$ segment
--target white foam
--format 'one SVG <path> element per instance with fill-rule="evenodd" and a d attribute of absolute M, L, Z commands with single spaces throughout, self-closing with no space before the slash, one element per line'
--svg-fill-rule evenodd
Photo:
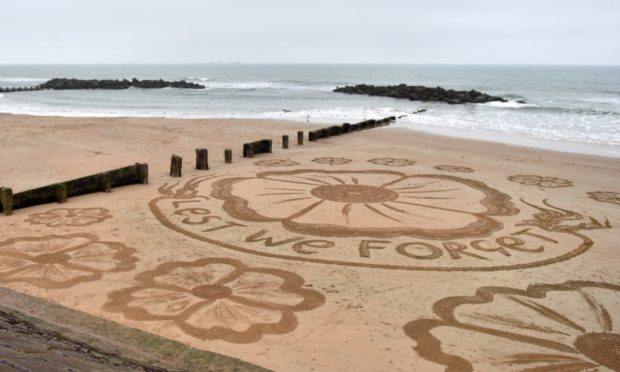
<path fill-rule="evenodd" d="M 517 100 L 510 100 L 507 102 L 496 101 L 484 103 L 483 105 L 501 108 L 515 108 L 534 107 L 538 107 L 537 105 L 518 102 Z"/>
<path fill-rule="evenodd" d="M 362 120 L 383 118 L 389 116 L 396 116 L 407 115 L 409 112 L 394 109 L 389 107 L 355 107 L 349 108 L 335 107 L 337 108 L 325 109 L 299 110 L 287 112 L 281 111 L 272 111 L 259 114 L 260 118 L 269 119 L 294 120 L 333 122 Z"/>
<path fill-rule="evenodd" d="M 6 77 L 0 76 L 0 83 L 39 83 L 48 81 L 50 79 L 40 78 L 17 77 Z"/>
<path fill-rule="evenodd" d="M 333 86 L 329 85 L 316 86 L 310 85 L 299 85 L 282 82 L 258 81 L 240 81 L 236 82 L 232 81 L 219 81 L 209 78 L 191 78 L 187 80 L 206 86 L 204 87 L 208 90 L 215 89 L 246 90 L 271 89 L 296 90 L 332 91 Z"/>

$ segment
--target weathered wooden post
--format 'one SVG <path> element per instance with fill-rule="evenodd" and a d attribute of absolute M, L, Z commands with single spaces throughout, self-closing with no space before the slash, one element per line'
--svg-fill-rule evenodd
<path fill-rule="evenodd" d="M 12 189 L 3 187 L 0 187 L 0 204 L 2 204 L 4 216 L 5 215 L 7 216 L 12 215 L 13 207 L 13 194 Z"/>
<path fill-rule="evenodd" d="M 182 175 L 182 157 L 173 154 L 171 158 L 171 161 L 170 176 L 175 177 L 181 177 Z"/>
<path fill-rule="evenodd" d="M 266 142 L 266 153 L 272 153 L 272 140 L 265 140 Z"/>
<path fill-rule="evenodd" d="M 55 198 L 58 203 L 65 203 L 67 200 L 67 185 L 63 183 L 59 183 L 59 184 L 54 185 L 54 192 Z"/>
<path fill-rule="evenodd" d="M 196 149 L 196 169 L 203 170 L 207 170 L 209 169 L 208 162 L 208 150 L 206 149 Z"/>
<path fill-rule="evenodd" d="M 317 139 L 316 132 L 314 131 L 310 131 L 309 134 L 309 141 L 312 142 L 316 141 Z"/>
<path fill-rule="evenodd" d="M 230 149 L 225 149 L 224 154 L 225 159 L 225 163 L 228 164 L 232 163 L 232 150 Z"/>
<path fill-rule="evenodd" d="M 105 172 L 101 174 L 100 182 L 101 190 L 102 191 L 106 193 L 107 193 L 111 192 L 112 186 L 111 179 L 112 181 L 111 175 L 109 172 Z"/>
<path fill-rule="evenodd" d="M 282 145 L 283 149 L 288 149 L 289 147 L 289 136 L 287 135 L 283 135 L 282 138 Z"/>
<path fill-rule="evenodd" d="M 302 131 L 298 131 L 297 134 L 297 141 L 298 145 L 303 145 L 304 143 L 304 132 Z"/>
<path fill-rule="evenodd" d="M 246 157 L 251 158 L 255 157 L 254 156 L 254 149 L 253 145 L 249 144 L 251 145 L 247 146 L 245 153 Z"/>
<path fill-rule="evenodd" d="M 137 169 L 138 181 L 143 184 L 148 184 L 149 173 L 148 170 L 148 164 L 146 163 L 136 163 L 135 165 Z"/>

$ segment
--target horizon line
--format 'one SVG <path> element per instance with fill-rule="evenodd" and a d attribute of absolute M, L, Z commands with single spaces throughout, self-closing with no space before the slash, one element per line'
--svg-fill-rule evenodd
<path fill-rule="evenodd" d="M 96 65 L 180 65 L 331 65 L 335 66 L 340 65 L 348 65 L 371 66 L 376 65 L 411 66 L 417 65 L 422 66 L 434 65 L 447 66 L 502 66 L 561 67 L 620 67 L 620 64 L 565 64 L 543 63 L 443 63 L 421 62 L 243 62 L 233 61 L 231 62 L 38 62 L 16 63 L 4 63 L 0 62 L 0 66 L 48 66 L 52 65 L 63 66 Z"/>

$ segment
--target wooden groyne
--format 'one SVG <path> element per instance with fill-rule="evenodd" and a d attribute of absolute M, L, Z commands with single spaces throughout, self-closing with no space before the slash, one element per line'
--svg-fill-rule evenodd
<path fill-rule="evenodd" d="M 110 192 L 112 188 L 134 184 L 148 184 L 148 164 L 144 163 L 137 163 L 129 166 L 72 180 L 45 186 L 13 194 L 12 189 L 5 187 L 0 187 L 0 211 L 7 215 L 11 215 L 13 210 L 41 204 L 54 202 L 65 203 L 68 197 L 73 197 L 98 192 Z"/>
<path fill-rule="evenodd" d="M 391 116 L 378 120 L 372 119 L 363 121 L 355 124 L 345 123 L 341 125 L 332 126 L 315 130 L 309 132 L 309 141 L 315 142 L 319 139 L 331 137 L 349 133 L 388 125 L 397 120 L 395 116 Z"/>
<path fill-rule="evenodd" d="M 43 90 L 43 88 L 39 86 L 28 86 L 26 87 L 0 87 L 0 93 L 21 92 L 32 91 L 36 91 Z"/>
<path fill-rule="evenodd" d="M 265 139 L 257 141 L 251 143 L 247 143 L 243 144 L 243 157 L 247 157 L 251 158 L 258 154 L 265 153 L 272 153 L 272 140 L 268 139 Z"/>

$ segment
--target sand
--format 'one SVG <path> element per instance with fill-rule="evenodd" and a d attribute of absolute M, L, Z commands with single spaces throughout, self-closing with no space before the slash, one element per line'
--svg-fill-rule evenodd
<path fill-rule="evenodd" d="M 296 145 L 296 132 L 317 129 L 317 124 L 252 120 L 189 120 L 117 118 L 67 118 L 0 115 L 0 185 L 20 191 L 141 162 L 149 163 L 149 183 L 69 199 L 67 203 L 43 205 L 16 210 L 12 216 L 0 216 L 0 285 L 72 309 L 202 349 L 237 358 L 268 369 L 290 371 L 495 369 L 508 370 L 542 367 L 618 369 L 620 337 L 620 270 L 616 228 L 620 223 L 620 160 L 444 137 L 387 127 Z M 274 152 L 250 159 L 240 158 L 242 143 L 264 138 L 274 139 Z M 210 171 L 195 170 L 195 148 L 208 148 Z M 183 178 L 173 178 L 168 175 L 172 153 L 183 157 Z M 224 164 L 225 148 L 233 149 L 233 164 Z M 282 150 L 281 135 L 290 135 L 291 148 Z"/>

